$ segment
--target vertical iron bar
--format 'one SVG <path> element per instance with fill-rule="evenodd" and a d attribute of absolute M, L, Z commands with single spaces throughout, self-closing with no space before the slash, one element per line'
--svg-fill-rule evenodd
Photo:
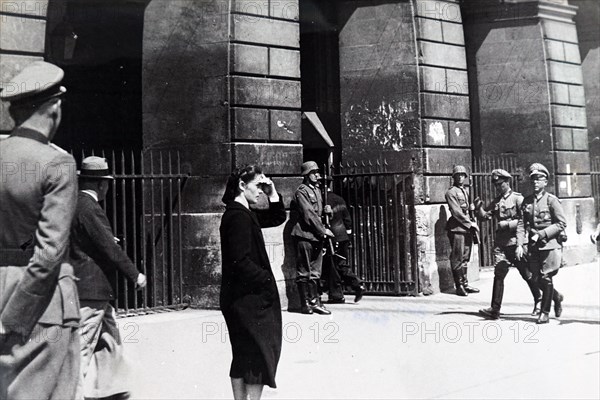
<path fill-rule="evenodd" d="M 147 267 L 147 257 L 148 259 L 146 244 L 147 233 L 146 228 L 146 206 L 145 202 L 146 198 L 146 184 L 144 176 L 145 172 L 144 159 L 144 152 L 140 150 L 140 168 L 141 176 L 140 183 L 141 205 L 141 233 L 140 248 L 143 274 L 148 278 Z M 142 291 L 142 306 L 144 309 L 148 308 L 148 284 Z"/>
<path fill-rule="evenodd" d="M 137 269 L 138 267 L 137 244 L 138 237 L 137 232 L 137 220 L 136 197 L 136 179 L 132 177 L 130 184 L 130 188 L 132 196 L 132 221 L 132 248 L 133 262 Z M 132 175 L 136 174 L 135 162 L 135 158 L 133 150 L 131 150 L 131 167 Z M 138 294 L 135 287 L 135 282 L 134 287 L 133 306 L 136 311 L 138 308 Z"/>
<path fill-rule="evenodd" d="M 181 188 L 182 183 L 181 176 L 181 165 L 180 154 L 178 150 L 177 155 L 177 172 L 178 176 L 177 181 L 177 210 L 178 232 L 178 242 L 177 240 L 178 255 L 179 285 L 180 303 L 183 303 L 183 255 L 182 249 L 183 245 L 182 228 L 182 222 L 181 197 L 182 193 Z"/>
<path fill-rule="evenodd" d="M 152 268 L 152 276 L 153 280 L 152 289 L 152 304 L 155 308 L 159 304 L 157 298 L 157 287 L 158 281 L 156 263 L 156 246 L 157 240 L 156 241 L 155 201 L 155 195 L 154 172 L 153 152 L 150 150 L 150 167 L 151 199 L 151 212 L 150 216 L 151 226 L 151 240 Z"/>
<path fill-rule="evenodd" d="M 165 234 L 166 236 L 165 227 L 165 204 L 164 198 L 165 192 L 164 188 L 163 167 L 163 153 L 159 151 L 159 174 L 161 175 L 160 182 L 160 234 L 161 258 L 162 288 L 162 305 L 165 306 L 167 297 L 167 279 L 165 245 Z"/>
<path fill-rule="evenodd" d="M 121 220 L 123 247 L 124 252 L 127 253 L 127 225 L 126 206 L 127 202 L 126 195 L 126 183 L 124 178 L 121 178 Z M 121 280 L 123 284 L 124 294 L 123 303 L 125 307 L 125 311 L 128 315 L 129 309 L 128 283 L 124 275 Z M 126 172 L 125 165 L 125 157 L 124 152 L 125 151 L 121 150 L 121 174 L 124 176 Z"/>
<path fill-rule="evenodd" d="M 174 305 L 175 289 L 174 283 L 175 277 L 173 248 L 173 211 L 174 205 L 172 195 L 173 197 L 172 185 L 173 181 L 172 176 L 172 165 L 171 150 L 168 153 L 168 172 L 169 176 L 168 181 L 168 208 L 167 212 L 168 218 L 168 229 L 169 227 L 168 236 L 169 236 L 168 240 L 169 246 L 168 250 L 169 254 L 169 268 L 170 288 L 169 305 Z"/>

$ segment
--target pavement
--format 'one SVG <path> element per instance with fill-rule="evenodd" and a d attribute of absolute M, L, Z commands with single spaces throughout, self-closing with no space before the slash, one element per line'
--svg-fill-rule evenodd
<path fill-rule="evenodd" d="M 555 285 L 565 296 L 561 319 L 553 318 L 548 325 L 535 325 L 536 318 L 529 315 L 532 308 L 531 294 L 515 269 L 507 275 L 501 319 L 496 321 L 485 320 L 477 314 L 477 310 L 490 306 L 493 271 L 487 270 L 480 273 L 480 281 L 470 283 L 482 290 L 465 298 L 445 293 L 424 297 L 396 297 L 366 296 L 359 302 L 339 305 L 329 305 L 332 316 L 305 315 L 283 311 L 283 347 L 277 375 L 277 389 L 265 388 L 263 399 L 572 399 L 600 399 L 600 266 L 597 262 L 563 268 L 555 278 Z M 131 381 L 133 399 L 233 399 L 228 374 L 232 357 L 224 321 L 219 310 L 185 310 L 175 312 L 119 319 L 119 326 L 133 370 Z"/>

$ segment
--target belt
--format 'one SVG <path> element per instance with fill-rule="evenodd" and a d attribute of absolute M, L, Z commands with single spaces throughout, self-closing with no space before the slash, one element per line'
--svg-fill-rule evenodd
<path fill-rule="evenodd" d="M 29 261 L 33 255 L 33 250 L 28 250 L 24 251 L 20 249 L 0 249 L 0 267 L 7 266 L 25 266 L 29 264 Z"/>

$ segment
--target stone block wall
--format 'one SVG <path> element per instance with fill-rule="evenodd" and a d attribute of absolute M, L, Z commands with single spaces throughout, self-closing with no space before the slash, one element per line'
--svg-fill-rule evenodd
<path fill-rule="evenodd" d="M 16 1 L 0 0 L 0 87 L 5 91 L 14 90 L 14 86 L 10 83 L 11 78 L 33 61 L 43 60 L 45 50 L 48 2 L 28 0 L 24 1 Z M 7 103 L 0 102 L 0 134 L 8 134 L 14 126 L 13 122 L 8 113 Z"/>

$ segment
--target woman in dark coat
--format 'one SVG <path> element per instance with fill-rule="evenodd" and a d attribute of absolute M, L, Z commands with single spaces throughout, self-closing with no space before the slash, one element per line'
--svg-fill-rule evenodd
<path fill-rule="evenodd" d="M 223 200 L 227 207 L 221 221 L 220 230 L 222 261 L 222 280 L 220 298 L 220 304 L 229 332 L 232 347 L 233 359 L 230 371 L 232 386 L 235 399 L 260 399 L 264 385 L 275 388 L 275 374 L 281 351 L 282 335 L 282 322 L 280 301 L 274 276 L 272 272 L 261 229 L 282 224 L 286 217 L 282 200 L 271 180 L 265 177 L 258 167 L 249 166 L 234 171 L 229 178 Z M 248 205 L 257 203 L 259 195 L 264 192 L 269 199 L 269 210 L 250 210 Z"/>

